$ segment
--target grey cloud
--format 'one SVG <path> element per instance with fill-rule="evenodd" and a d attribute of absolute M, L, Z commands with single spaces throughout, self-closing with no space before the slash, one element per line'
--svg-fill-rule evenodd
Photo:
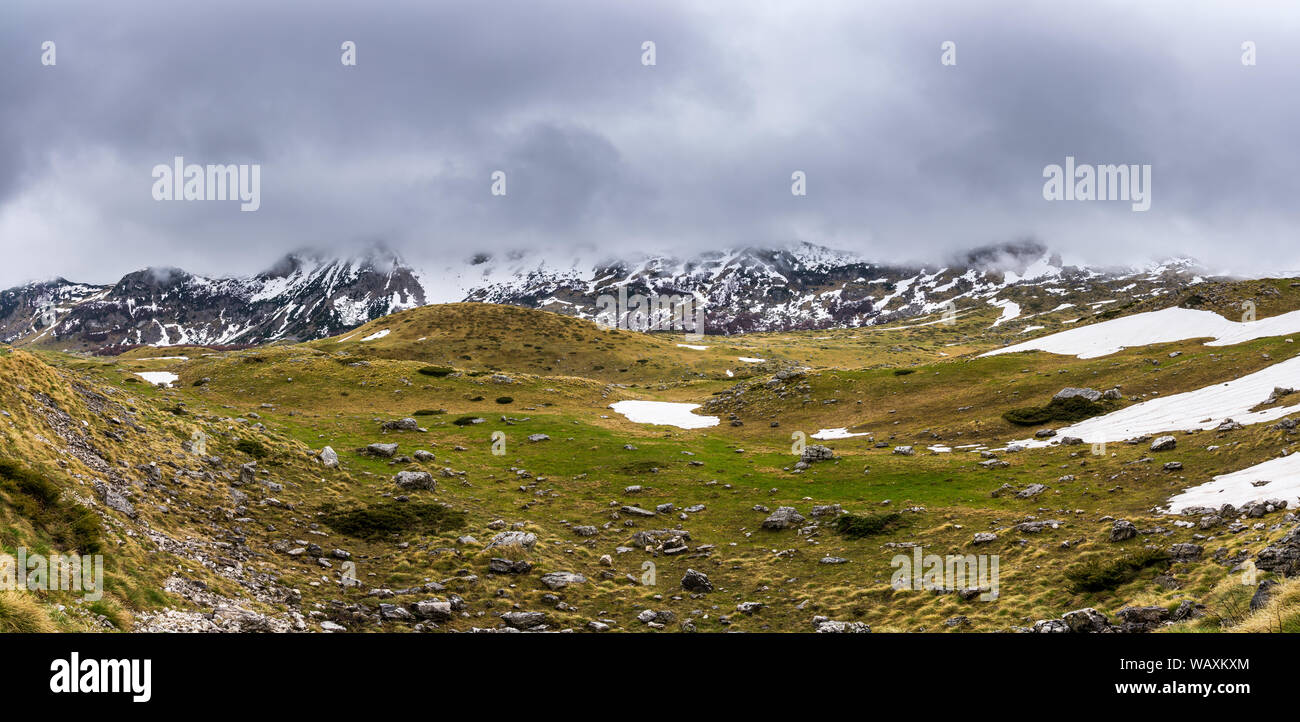
<path fill-rule="evenodd" d="M 208 274 L 253 272 L 304 244 L 344 248 L 385 240 L 416 260 L 513 247 L 597 246 L 611 253 L 806 241 L 855 250 L 883 260 L 941 260 L 964 248 L 1031 236 L 1063 252 L 1067 261 L 1111 264 L 1185 252 L 1232 271 L 1300 267 L 1293 244 L 1299 186 L 1291 161 L 1300 67 L 1288 53 L 1300 37 L 1300 8 L 1277 4 L 1228 7 L 1208 2 L 1092 3 L 1080 8 L 1005 2 L 826 3 L 394 2 L 233 2 L 202 8 L 163 2 L 53 3 L 19 0 L 0 27 L 0 98 L 0 287 L 51 274 L 102 282 L 144 265 L 173 265 Z M 1153 207 L 1143 215 L 1117 203 L 1047 203 L 1042 198 L 1042 168 L 1068 155 L 1093 163 L 1150 163 L 1154 172 Z M 261 163 L 263 170 L 262 210 L 240 214 L 235 204 L 152 201 L 150 168 L 179 154 L 196 163 Z M 39 65 L 40 42 L 58 42 L 58 66 Z M 958 43 L 958 66 L 940 66 L 940 41 Z M 342 40 L 358 43 L 358 67 L 338 63 Z M 1240 43 L 1258 42 L 1259 66 L 1240 65 Z M 808 197 L 790 196 L 790 173 L 808 173 Z M 509 196 L 489 195 L 493 170 L 507 172 Z M 658 66 L 639 64 L 643 40 L 657 42 Z"/>

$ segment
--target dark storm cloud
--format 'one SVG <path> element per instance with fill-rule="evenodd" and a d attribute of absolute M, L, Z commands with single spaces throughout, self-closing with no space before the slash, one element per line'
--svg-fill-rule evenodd
<path fill-rule="evenodd" d="M 258 271 L 286 250 L 306 245 L 346 248 L 383 240 L 419 261 L 501 248 L 594 245 L 612 254 L 805 240 L 858 251 L 884 260 L 939 259 L 968 246 L 1035 236 L 1078 262 L 1118 263 L 1183 252 L 1233 270 L 1296 268 L 1293 138 L 1300 116 L 1293 91 L 1300 75 L 1300 10 L 1283 3 L 1090 3 L 1087 7 L 999 2 L 834 3 L 830 2 L 592 2 L 229 2 L 201 7 L 175 3 L 10 3 L 0 33 L 0 254 L 0 286 L 54 274 L 101 282 L 143 265 L 176 265 L 211 274 Z M 1043 167 L 1070 155 L 1085 163 L 1151 164 L 1153 208 L 1134 214 L 1126 203 L 1050 203 L 1042 200 Z M 179 155 L 194 163 L 259 163 L 262 168 L 262 209 L 242 214 L 235 203 L 153 201 L 150 169 Z M 940 42 L 957 42 L 957 66 L 940 65 Z M 789 194 L 794 170 L 808 174 L 808 196 Z M 357 67 L 339 63 L 343 40 L 357 43 Z M 1258 66 L 1240 64 L 1244 40 L 1258 43 Z M 57 66 L 40 65 L 40 45 L 57 42 Z M 507 173 L 507 196 L 491 196 L 491 173 Z M 644 40 L 657 43 L 657 66 L 640 64 Z"/>

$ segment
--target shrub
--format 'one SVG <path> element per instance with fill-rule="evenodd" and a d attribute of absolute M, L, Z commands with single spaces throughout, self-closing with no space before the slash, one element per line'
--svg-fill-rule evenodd
<path fill-rule="evenodd" d="M 1096 558 L 1075 565 L 1066 570 L 1067 588 L 1073 593 L 1095 592 L 1112 590 L 1136 577 L 1139 572 L 1148 567 L 1168 561 L 1169 557 L 1168 553 L 1160 549 L 1149 549 L 1144 547 L 1115 558 L 1106 559 Z"/>
<path fill-rule="evenodd" d="M 1045 407 L 1023 407 L 1009 410 L 1002 415 L 1005 420 L 1013 424 L 1023 426 L 1034 426 L 1047 423 L 1052 420 L 1052 413 Z"/>
<path fill-rule="evenodd" d="M 321 519 L 337 532 L 360 539 L 372 539 L 396 533 L 417 534 L 437 533 L 457 529 L 465 525 L 466 519 L 465 513 L 437 503 L 390 502 L 355 509 L 335 511 L 329 508 Z"/>
<path fill-rule="evenodd" d="M 265 446 L 256 440 L 250 439 L 242 439 L 235 446 L 236 450 L 258 459 L 265 458 L 269 453 Z"/>
<path fill-rule="evenodd" d="M 1034 426 L 1054 421 L 1075 422 L 1107 412 L 1111 408 L 1104 403 L 1091 401 L 1078 395 L 1067 399 L 1054 399 L 1045 406 L 1022 407 L 1009 410 L 1003 414 L 1003 418 L 1010 423 L 1023 426 Z"/>
<path fill-rule="evenodd" d="M 474 420 L 481 417 L 471 416 L 463 416 L 458 418 L 453 421 L 453 424 L 460 426 L 467 426 L 472 424 Z"/>
<path fill-rule="evenodd" d="M 893 374 L 897 376 L 902 376 L 914 373 L 916 369 L 908 368 L 899 368 L 893 370 Z"/>
<path fill-rule="evenodd" d="M 412 416 L 429 416 L 447 414 L 446 409 L 420 409 L 412 413 Z"/>
<path fill-rule="evenodd" d="M 1062 400 L 1054 400 L 1048 404 L 1055 420 L 1072 422 L 1081 420 L 1104 413 L 1108 410 L 1107 405 L 1077 396 Z"/>
<path fill-rule="evenodd" d="M 894 512 L 865 515 L 843 514 L 834 521 L 834 528 L 843 535 L 853 539 L 868 537 L 895 530 L 900 526 L 901 514 Z"/>
<path fill-rule="evenodd" d="M 449 367 L 441 366 L 426 366 L 417 370 L 417 372 L 423 375 L 435 377 L 445 377 L 452 373 L 454 369 Z"/>
<path fill-rule="evenodd" d="M 501 404 L 508 404 L 513 403 L 514 400 L 513 397 L 507 396 L 502 396 L 495 399 L 496 403 Z"/>

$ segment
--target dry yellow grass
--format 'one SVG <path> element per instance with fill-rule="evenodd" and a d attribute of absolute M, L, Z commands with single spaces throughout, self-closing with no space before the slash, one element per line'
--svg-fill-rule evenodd
<path fill-rule="evenodd" d="M 1227 631 L 1242 633 L 1259 633 L 1300 632 L 1300 578 L 1284 580 L 1272 590 L 1272 595 L 1267 603 L 1257 611 L 1251 614 L 1238 624 L 1231 627 Z"/>
<path fill-rule="evenodd" d="M 55 626 L 43 607 L 28 593 L 17 591 L 0 591 L 0 633 L 45 633 L 55 631 Z"/>

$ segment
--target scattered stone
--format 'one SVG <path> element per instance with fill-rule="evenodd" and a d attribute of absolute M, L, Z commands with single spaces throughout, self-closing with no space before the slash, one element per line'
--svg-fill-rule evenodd
<path fill-rule="evenodd" d="M 559 590 L 573 584 L 580 584 L 588 581 L 583 575 L 571 572 L 551 572 L 544 575 L 540 578 L 543 584 L 553 590 Z"/>
<path fill-rule="evenodd" d="M 621 513 L 627 514 L 633 516 L 638 516 L 648 518 L 656 517 L 656 512 L 635 506 L 625 505 L 620 508 Z"/>
<path fill-rule="evenodd" d="M 1110 532 L 1110 542 L 1117 542 L 1124 541 L 1136 537 L 1138 532 L 1136 527 L 1133 523 L 1126 520 L 1116 520 L 1114 523 Z"/>
<path fill-rule="evenodd" d="M 704 573 L 688 568 L 681 581 L 682 588 L 692 592 L 705 593 L 714 591 L 714 587 L 710 580 Z"/>
<path fill-rule="evenodd" d="M 519 547 L 525 549 L 532 549 L 535 544 L 537 539 L 535 534 L 521 531 L 508 531 L 497 534 L 493 538 L 485 548 L 485 550 L 504 547 Z"/>
<path fill-rule="evenodd" d="M 1300 525 L 1297 525 L 1277 542 L 1263 549 L 1257 554 L 1255 564 L 1258 569 L 1278 573 L 1288 577 L 1300 575 Z"/>
<path fill-rule="evenodd" d="M 1053 401 L 1064 401 L 1071 398 L 1080 397 L 1092 402 L 1098 401 L 1102 398 L 1103 394 L 1095 389 L 1087 388 L 1066 387 L 1057 392 L 1052 398 Z"/>
<path fill-rule="evenodd" d="M 394 443 L 376 443 L 366 446 L 366 453 L 371 455 L 391 458 L 396 452 L 398 448 L 398 444 Z"/>
<path fill-rule="evenodd" d="M 495 574 L 525 574 L 532 570 L 532 564 L 523 560 L 516 561 L 503 558 L 493 558 L 489 560 L 488 568 L 488 572 Z"/>
<path fill-rule="evenodd" d="M 813 617 L 813 625 L 816 633 L 870 633 L 871 629 L 867 624 L 859 622 L 849 622 L 833 620 L 823 616 Z"/>
<path fill-rule="evenodd" d="M 411 607 L 414 616 L 422 620 L 437 621 L 447 621 L 451 619 L 452 615 L 452 605 L 449 601 L 432 600 L 416 601 Z"/>
<path fill-rule="evenodd" d="M 1267 605 L 1273 594 L 1273 589 L 1277 586 L 1277 582 L 1271 579 L 1266 579 L 1259 583 L 1256 590 L 1251 599 L 1249 607 L 1252 612 L 1256 612 L 1263 608 Z"/>
<path fill-rule="evenodd" d="M 1158 437 L 1150 444 L 1150 451 L 1165 451 L 1174 449 L 1178 443 L 1174 436 L 1167 435 Z"/>
<path fill-rule="evenodd" d="M 1013 529 L 1025 533 L 1038 533 L 1048 529 L 1057 529 L 1064 523 L 1058 520 L 1036 520 L 1034 521 L 1028 521 L 1019 523 L 1013 526 Z"/>
<path fill-rule="evenodd" d="M 785 529 L 804 522 L 805 518 L 797 512 L 796 508 L 790 507 L 779 507 L 776 511 L 772 512 L 762 523 L 762 527 L 766 529 L 777 530 Z"/>
<path fill-rule="evenodd" d="M 811 463 L 824 460 L 829 460 L 834 459 L 834 452 L 829 448 L 823 445 L 810 445 L 805 448 L 800 457 L 802 462 Z"/>
<path fill-rule="evenodd" d="M 1039 495 L 1048 488 L 1045 485 L 1036 483 L 1028 486 L 1016 494 L 1017 498 L 1027 499 Z"/>
<path fill-rule="evenodd" d="M 543 612 L 531 612 L 515 611 L 505 613 L 501 615 L 502 620 L 509 626 L 518 629 L 530 629 L 542 625 L 546 623 L 546 614 Z"/>
<path fill-rule="evenodd" d="M 421 471 L 400 471 L 394 477 L 395 484 L 400 488 L 408 490 L 435 490 L 437 482 L 429 472 Z"/>

